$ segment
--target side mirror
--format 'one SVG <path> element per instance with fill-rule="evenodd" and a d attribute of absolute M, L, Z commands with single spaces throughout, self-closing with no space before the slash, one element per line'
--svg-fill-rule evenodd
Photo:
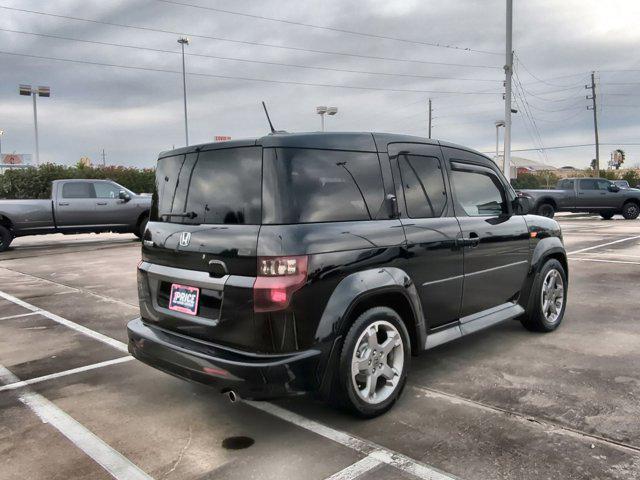
<path fill-rule="evenodd" d="M 119 193 L 118 198 L 127 202 L 131 200 L 131 196 L 124 190 L 120 190 Z"/>
<path fill-rule="evenodd" d="M 612 192 L 618 192 L 620 191 L 620 187 L 612 183 L 608 186 L 608 190 Z"/>
<path fill-rule="evenodd" d="M 533 206 L 531 197 L 525 196 L 522 194 L 518 194 L 518 196 L 513 200 L 512 205 L 514 214 L 519 215 L 524 215 L 529 214 Z"/>

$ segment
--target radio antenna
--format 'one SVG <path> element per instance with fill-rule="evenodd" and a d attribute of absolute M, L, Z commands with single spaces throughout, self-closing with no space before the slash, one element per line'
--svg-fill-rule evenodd
<path fill-rule="evenodd" d="M 276 132 L 271 121 L 266 105 L 264 101 L 262 101 L 262 105 L 269 124 L 270 128 L 272 134 Z"/>

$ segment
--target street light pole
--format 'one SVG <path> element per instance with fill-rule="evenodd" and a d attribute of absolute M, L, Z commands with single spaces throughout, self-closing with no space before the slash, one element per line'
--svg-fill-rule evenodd
<path fill-rule="evenodd" d="M 336 115 L 338 111 L 338 108 L 336 107 L 317 106 L 316 109 L 316 113 L 320 115 L 321 119 L 321 131 L 324 132 L 325 130 L 325 114 L 331 116 Z"/>
<path fill-rule="evenodd" d="M 36 98 L 37 96 L 44 97 L 50 97 L 50 87 L 44 86 L 39 86 L 33 89 L 31 85 L 25 85 L 21 84 L 19 87 L 19 91 L 20 95 L 33 97 L 33 110 L 34 116 L 35 138 L 36 165 L 40 165 L 39 150 L 39 138 L 38 133 L 37 110 L 37 103 Z"/>
<path fill-rule="evenodd" d="M 504 146 L 504 161 L 503 172 L 507 181 L 510 181 L 511 149 L 511 107 L 512 85 L 513 61 L 512 34 L 513 4 L 513 0 L 506 0 L 506 62 L 504 67 L 505 73 L 505 123 Z"/>
<path fill-rule="evenodd" d="M 2 137 L 4 133 L 4 131 L 0 129 L 0 156 L 2 152 Z M 1 156 L 0 158 L 0 163 L 1 161 Z"/>
<path fill-rule="evenodd" d="M 189 39 L 186 37 L 180 37 L 177 42 L 181 45 L 182 57 L 182 65 L 183 87 L 184 115 L 185 131 L 185 142 L 187 147 L 189 144 L 188 122 L 187 109 L 187 103 L 186 80 L 185 58 L 184 49 L 185 45 L 189 45 Z"/>

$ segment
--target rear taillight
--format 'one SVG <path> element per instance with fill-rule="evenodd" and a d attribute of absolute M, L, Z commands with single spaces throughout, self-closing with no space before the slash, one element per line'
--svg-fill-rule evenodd
<path fill-rule="evenodd" d="M 292 294 L 303 286 L 307 278 L 307 270 L 308 256 L 286 256 L 284 257 L 258 257 L 258 275 L 253 287 L 254 307 L 254 312 L 265 312 L 281 310 L 287 308 L 291 300 Z"/>

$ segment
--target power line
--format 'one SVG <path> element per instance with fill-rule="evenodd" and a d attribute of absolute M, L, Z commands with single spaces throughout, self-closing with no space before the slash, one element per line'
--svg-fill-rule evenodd
<path fill-rule="evenodd" d="M 169 34 L 177 36 L 184 36 L 249 45 L 321 54 L 342 56 L 407 63 L 423 64 L 470 68 L 500 69 L 501 67 L 489 65 L 475 65 L 428 61 L 424 60 L 406 59 L 332 51 L 314 49 L 273 44 L 242 40 L 232 39 L 207 35 L 175 31 L 142 26 L 103 21 L 50 13 L 32 10 L 22 9 L 0 5 L 0 8 L 7 10 L 69 20 L 85 22 L 96 24 L 160 33 Z"/>
<path fill-rule="evenodd" d="M 566 145 L 547 147 L 542 148 L 542 150 L 551 150 L 572 148 L 591 147 L 595 146 L 595 143 L 588 143 L 586 144 L 582 144 Z M 623 142 L 618 143 L 600 143 L 600 145 L 605 146 L 640 146 L 640 143 L 636 142 L 627 143 Z M 512 149 L 513 152 L 517 152 L 534 151 L 541 150 L 541 148 L 537 147 L 535 148 Z M 494 153 L 494 151 L 485 151 L 484 154 Z"/>
<path fill-rule="evenodd" d="M 514 51 L 514 55 L 518 63 L 529 75 L 539 82 L 546 84 L 550 86 L 559 87 L 568 87 L 571 85 L 561 85 L 550 82 L 547 80 L 542 79 L 537 76 L 527 68 L 518 55 Z M 551 77 L 554 78 L 567 78 L 575 76 L 581 76 L 585 78 L 586 74 L 582 73 L 580 74 L 576 74 L 559 77 Z"/>
<path fill-rule="evenodd" d="M 246 59 L 223 56 L 185 52 L 185 56 L 249 63 L 278 66 L 338 72 L 398 77 L 443 80 L 454 80 L 480 82 L 499 83 L 499 80 L 480 79 L 411 74 L 394 73 L 345 69 L 330 67 L 314 66 Z M 110 42 L 82 39 L 58 35 L 0 28 L 0 31 L 35 36 L 65 40 L 96 45 L 110 46 L 160 53 L 164 53 L 180 55 L 182 53 L 177 51 Z"/>
<path fill-rule="evenodd" d="M 399 92 L 404 93 L 440 93 L 470 95 L 499 95 L 499 92 L 479 92 L 457 91 L 444 91 L 424 90 L 402 89 L 378 87 L 356 86 L 348 85 L 302 82 L 234 76 L 191 72 L 187 72 L 186 75 L 210 78 L 227 79 L 258 82 L 304 86 L 332 88 L 339 88 L 359 90 Z M 3 51 L 0 51 L 0 54 L 73 63 L 136 70 L 176 74 L 183 74 L 178 70 L 173 70 L 108 63 L 55 57 Z"/>
<path fill-rule="evenodd" d="M 167 4 L 187 7 L 245 17 L 311 28 L 372 38 L 422 45 L 433 47 L 452 49 L 462 51 L 495 55 L 502 55 L 496 52 L 475 49 L 436 42 L 429 42 L 398 37 L 363 32 L 320 25 L 301 22 L 278 18 L 259 15 L 200 5 L 193 4 L 171 0 L 156 0 L 156 1 Z"/>

